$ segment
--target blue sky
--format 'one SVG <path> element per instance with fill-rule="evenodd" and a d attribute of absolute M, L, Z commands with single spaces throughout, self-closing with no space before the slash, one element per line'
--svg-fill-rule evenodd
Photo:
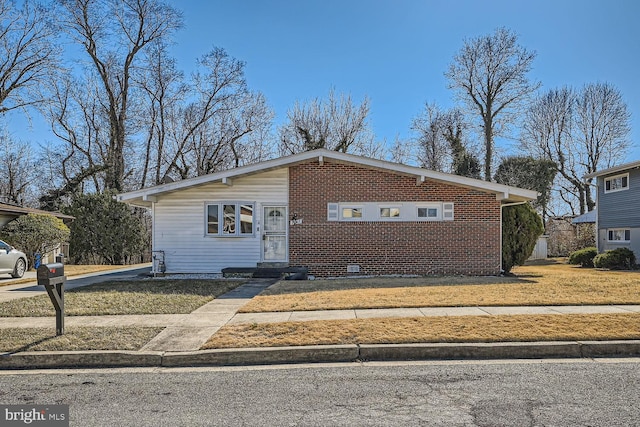
<path fill-rule="evenodd" d="M 444 107 L 454 106 L 453 91 L 448 89 L 444 73 L 465 39 L 490 34 L 501 25 L 516 32 L 521 45 L 538 53 L 530 78 L 543 82 L 542 91 L 569 84 L 577 88 L 587 83 L 608 82 L 620 89 L 632 115 L 632 140 L 634 147 L 627 160 L 640 159 L 640 86 L 637 75 L 640 68 L 640 3 L 636 0 L 539 0 L 535 1 L 409 0 L 169 0 L 184 13 L 185 27 L 176 34 L 173 51 L 182 69 L 189 73 L 196 59 L 215 46 L 222 47 L 231 55 L 246 62 L 246 75 L 250 89 L 263 92 L 276 114 L 276 126 L 286 118 L 286 112 L 296 102 L 326 97 L 330 89 L 351 94 L 357 103 L 367 96 L 371 99 L 370 121 L 377 138 L 393 142 L 396 136 L 409 137 L 411 120 L 420 112 L 426 102 L 434 102 Z M 12 134 L 28 141 L 36 133 L 22 128 Z"/>

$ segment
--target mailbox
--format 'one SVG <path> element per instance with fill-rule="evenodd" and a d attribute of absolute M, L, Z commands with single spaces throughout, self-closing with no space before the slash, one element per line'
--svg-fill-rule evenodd
<path fill-rule="evenodd" d="M 36 273 L 38 285 L 44 286 L 56 311 L 56 335 L 64 335 L 64 284 L 66 280 L 66 276 L 64 274 L 64 264 L 60 263 L 52 263 L 50 264 L 43 264 L 38 267 Z"/>
<path fill-rule="evenodd" d="M 60 263 L 53 263 L 49 264 L 44 264 L 40 265 L 37 269 L 37 281 L 38 285 L 53 285 L 63 283 L 67 279 L 64 275 L 64 264 Z"/>

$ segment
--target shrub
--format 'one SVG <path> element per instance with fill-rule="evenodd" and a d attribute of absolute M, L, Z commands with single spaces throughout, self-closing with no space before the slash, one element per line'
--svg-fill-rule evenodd
<path fill-rule="evenodd" d="M 61 243 L 68 242 L 70 235 L 70 231 L 60 218 L 47 214 L 30 214 L 21 216 L 5 225 L 0 234 L 0 237 L 25 252 L 28 258 L 29 267 L 34 266 L 35 260 L 35 253 L 39 252 L 46 253 L 52 251 Z"/>
<path fill-rule="evenodd" d="M 90 263 L 103 262 L 114 265 L 126 264 L 134 260 L 138 260 L 146 245 L 146 231 L 141 218 L 137 216 L 130 207 L 113 199 L 111 192 L 101 194 L 90 194 L 76 196 L 71 205 L 64 209 L 66 213 L 76 218 L 71 224 L 70 257 L 77 263 Z"/>
<path fill-rule="evenodd" d="M 594 247 L 588 247 L 583 249 L 572 252 L 569 257 L 568 263 L 573 265 L 577 265 L 579 264 L 583 267 L 594 267 L 593 259 L 598 255 L 597 249 Z"/>
<path fill-rule="evenodd" d="M 521 265 L 531 256 L 538 238 L 543 232 L 542 220 L 528 202 L 523 204 L 505 207 L 503 211 L 503 222 L 502 226 L 503 232 L 502 241 L 503 245 L 502 252 L 503 259 L 502 266 L 504 272 L 508 274 L 514 265 Z"/>
<path fill-rule="evenodd" d="M 635 268 L 636 258 L 634 252 L 627 248 L 618 248 L 597 255 L 593 260 L 594 266 L 598 268 L 619 269 L 631 269 Z"/>

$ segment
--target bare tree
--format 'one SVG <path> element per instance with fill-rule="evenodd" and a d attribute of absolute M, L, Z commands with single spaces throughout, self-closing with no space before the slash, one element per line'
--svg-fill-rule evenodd
<path fill-rule="evenodd" d="M 168 56 L 166 44 L 159 40 L 147 53 L 141 71 L 136 77 L 136 83 L 141 88 L 143 95 L 143 113 L 140 117 L 138 127 L 144 136 L 144 143 L 142 165 L 138 179 L 140 189 L 146 187 L 149 180 L 152 185 L 159 184 L 168 172 L 167 147 L 170 143 L 170 136 L 172 132 L 172 127 L 176 122 L 177 111 L 188 95 L 189 89 L 184 82 L 184 74 L 177 69 L 176 60 Z"/>
<path fill-rule="evenodd" d="M 104 179 L 97 173 L 105 171 L 108 166 L 109 140 L 109 123 L 100 100 L 100 83 L 90 72 L 83 80 L 78 80 L 69 75 L 61 77 L 56 83 L 51 95 L 51 100 L 43 110 L 51 125 L 52 132 L 63 142 L 55 151 L 55 156 L 48 155 L 45 159 L 49 161 L 49 168 L 56 171 L 57 176 L 63 180 L 56 184 L 62 188 L 66 187 L 72 192 L 81 191 L 85 188 L 100 192 L 105 189 Z M 54 191 L 58 196 L 65 196 L 67 192 Z M 44 205 L 51 206 L 54 200 L 47 200 Z"/>
<path fill-rule="evenodd" d="M 343 152 L 353 152 L 363 154 L 367 152 L 377 153 L 378 149 L 370 149 L 376 145 L 367 120 L 370 108 L 369 99 L 365 98 L 360 105 L 355 105 L 350 95 L 341 94 L 338 98 L 333 89 L 329 93 L 328 100 L 316 99 L 307 103 L 296 102 L 293 108 L 288 111 L 288 122 L 280 128 L 280 152 L 285 155 L 322 148 Z"/>
<path fill-rule="evenodd" d="M 415 138 L 403 140 L 397 135 L 389 151 L 389 156 L 391 161 L 398 163 L 410 165 L 418 165 L 421 163 L 418 161 L 419 153 L 419 148 Z"/>
<path fill-rule="evenodd" d="M 506 135 L 508 127 L 516 120 L 517 108 L 527 96 L 534 92 L 541 84 L 531 83 L 526 76 L 531 69 L 535 54 L 518 45 L 516 34 L 505 28 L 498 28 L 493 34 L 465 41 L 463 48 L 455 55 L 454 60 L 445 74 L 449 81 L 449 88 L 456 90 L 459 96 L 479 118 L 484 141 L 484 179 L 490 181 L 492 177 L 491 171 L 494 158 L 495 137 Z"/>
<path fill-rule="evenodd" d="M 0 136 L 0 201 L 21 206 L 27 205 L 31 205 L 35 202 L 34 197 L 34 185 L 36 167 L 32 147 L 28 143 L 16 141 L 6 135 Z"/>
<path fill-rule="evenodd" d="M 159 183 L 161 177 L 170 176 L 181 179 L 202 175 L 269 158 L 266 142 L 273 117 L 273 113 L 262 94 L 249 91 L 244 74 L 244 63 L 232 57 L 222 48 L 215 48 L 198 60 L 198 70 L 192 75 L 190 84 L 184 85 L 175 73 L 160 68 L 166 61 L 157 62 L 153 76 L 146 73 L 143 79 L 148 82 L 143 86 L 148 95 L 149 116 L 152 120 L 148 122 L 147 141 L 153 138 L 158 141 L 153 146 L 147 143 L 147 156 L 155 155 L 155 183 Z M 168 80 L 172 75 L 176 79 L 173 85 Z"/>
<path fill-rule="evenodd" d="M 448 172 L 451 161 L 451 150 L 447 141 L 444 136 L 444 117 L 446 113 L 443 113 L 437 105 L 433 104 L 426 104 L 424 110 L 417 116 L 412 121 L 411 129 L 416 136 L 415 138 L 419 151 L 418 157 L 420 166 L 437 171 Z"/>
<path fill-rule="evenodd" d="M 624 160 L 630 144 L 628 138 L 630 117 L 621 95 L 613 86 L 605 83 L 587 84 L 579 92 L 567 87 L 551 90 L 537 99 L 526 112 L 526 118 L 522 133 L 522 150 L 538 158 L 555 162 L 560 178 L 553 193 L 562 200 L 572 213 L 584 213 L 594 208 L 595 204 L 589 182 L 583 181 L 583 176 L 601 169 L 610 167 Z"/>
<path fill-rule="evenodd" d="M 39 104 L 44 101 L 43 88 L 47 87 L 52 79 L 52 73 L 57 69 L 60 52 L 55 43 L 56 31 L 48 21 L 49 12 L 42 6 L 36 4 L 30 0 L 21 1 L 21 7 L 17 8 L 12 0 L 0 0 L 0 59 L 0 114 L 11 110 Z"/>
<path fill-rule="evenodd" d="M 480 178 L 480 169 L 478 159 L 469 151 L 465 133 L 467 128 L 463 115 L 460 110 L 456 109 L 444 111 L 434 104 L 427 104 L 422 112 L 413 120 L 412 129 L 416 135 L 415 139 L 418 147 L 418 157 L 421 167 L 439 171 L 454 173 L 458 175 L 476 178 Z"/>
<path fill-rule="evenodd" d="M 106 156 L 106 165 L 105 188 L 123 191 L 125 178 L 129 171 L 126 170 L 125 151 L 129 136 L 130 109 L 132 90 L 132 76 L 138 55 L 150 44 L 164 38 L 182 25 L 182 18 L 180 13 L 170 6 L 158 0 L 59 0 L 64 10 L 63 25 L 73 39 L 84 49 L 101 84 L 98 99 L 108 120 L 108 142 Z"/>

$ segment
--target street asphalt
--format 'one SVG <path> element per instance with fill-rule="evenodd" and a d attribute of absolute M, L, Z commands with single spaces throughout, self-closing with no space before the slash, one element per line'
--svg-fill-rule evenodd
<path fill-rule="evenodd" d="M 289 363 L 332 362 L 349 362 L 363 360 L 483 359 L 573 357 L 619 357 L 640 356 L 640 340 L 584 342 L 462 343 L 383 345 L 345 345 L 209 350 L 198 350 L 219 328 L 227 324 L 386 317 L 451 316 L 522 314 L 629 313 L 640 313 L 640 305 L 500 307 L 454 307 L 338 310 L 265 313 L 237 313 L 238 309 L 263 290 L 276 281 L 272 279 L 254 279 L 232 291 L 219 297 L 189 314 L 161 315 L 71 316 L 65 317 L 65 326 L 164 326 L 164 330 L 138 351 L 34 352 L 0 353 L 0 369 L 153 366 L 251 365 Z M 69 289 L 109 280 L 125 280 L 148 275 L 150 269 L 146 267 L 90 274 L 68 278 L 64 288 Z M 37 295 L 45 293 L 44 288 L 33 283 L 0 287 L 0 302 Z M 55 328 L 55 318 L 5 318 L 0 318 L 0 328 L 43 327 Z"/>

